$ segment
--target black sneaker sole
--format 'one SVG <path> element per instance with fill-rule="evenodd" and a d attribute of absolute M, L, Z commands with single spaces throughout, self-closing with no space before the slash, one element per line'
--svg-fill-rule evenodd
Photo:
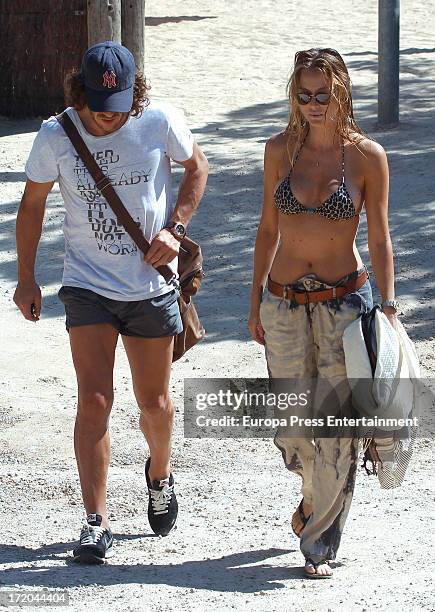
<path fill-rule="evenodd" d="M 151 529 L 156 537 L 166 537 L 172 533 L 172 532 L 177 530 L 177 526 L 178 516 L 174 524 L 170 529 L 170 530 L 164 533 L 161 533 L 154 531 L 150 524 Z"/>
<path fill-rule="evenodd" d="M 101 557 L 89 551 L 90 552 L 83 551 L 78 555 L 73 557 L 74 562 L 81 564 L 104 564 L 107 560 L 113 556 L 114 552 L 112 548 L 105 552 L 106 553 L 105 557 Z"/>

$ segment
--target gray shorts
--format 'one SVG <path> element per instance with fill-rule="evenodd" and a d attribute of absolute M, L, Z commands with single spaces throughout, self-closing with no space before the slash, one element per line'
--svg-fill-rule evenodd
<path fill-rule="evenodd" d="M 73 327 L 106 323 L 110 324 L 123 335 L 151 338 L 169 336 L 174 336 L 182 331 L 182 323 L 178 303 L 179 292 L 175 289 L 169 292 L 159 296 L 137 301 L 120 301 L 107 298 L 87 289 L 62 285 L 57 295 L 64 305 L 66 314 L 66 329 Z"/>

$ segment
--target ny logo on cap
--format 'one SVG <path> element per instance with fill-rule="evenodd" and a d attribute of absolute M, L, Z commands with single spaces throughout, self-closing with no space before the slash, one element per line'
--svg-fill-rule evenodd
<path fill-rule="evenodd" d="M 116 87 L 116 75 L 113 71 L 109 71 L 105 70 L 107 71 L 103 74 L 103 86 L 109 88 Z"/>

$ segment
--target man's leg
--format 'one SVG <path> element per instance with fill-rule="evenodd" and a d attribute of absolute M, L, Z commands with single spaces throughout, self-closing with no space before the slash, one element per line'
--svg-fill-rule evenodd
<path fill-rule="evenodd" d="M 110 413 L 113 402 L 113 371 L 115 351 L 119 332 L 110 324 L 98 324 L 73 327 L 69 330 L 71 349 L 78 382 L 78 404 L 74 435 L 75 452 L 79 473 L 84 504 L 87 514 L 94 513 L 99 514 L 103 517 L 102 526 L 108 526 L 106 502 L 106 494 L 107 476 L 110 457 L 110 441 L 108 427 Z"/>
<path fill-rule="evenodd" d="M 174 410 L 169 394 L 169 382 L 171 369 L 173 349 L 173 337 L 145 338 L 130 336 L 122 336 L 123 341 L 130 365 L 132 375 L 134 392 L 140 411 L 140 427 L 149 445 L 151 460 L 149 475 L 151 481 L 167 478 L 170 473 L 170 462 L 171 444 Z"/>

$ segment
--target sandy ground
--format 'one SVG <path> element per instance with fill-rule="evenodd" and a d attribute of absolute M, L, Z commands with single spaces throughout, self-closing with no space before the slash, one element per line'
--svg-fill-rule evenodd
<path fill-rule="evenodd" d="M 23 166 L 40 121 L 0 121 L 1 240 L 0 263 L 1 282 L 0 507 L 0 587 L 66 588 L 74 610 L 227 610 L 296 611 L 433 610 L 430 521 L 433 516 L 432 442 L 420 440 L 404 485 L 393 492 L 381 491 L 376 480 L 359 475 L 333 581 L 304 581 L 298 544 L 288 525 L 299 495 L 298 479 L 286 473 L 270 439 L 215 441 L 183 438 L 183 378 L 194 376 L 266 376 L 262 349 L 249 340 L 246 327 L 252 248 L 261 204 L 263 147 L 266 139 L 286 124 L 285 86 L 295 50 L 312 46 L 335 46 L 343 53 L 353 79 L 356 114 L 363 127 L 387 148 L 391 174 L 391 231 L 396 256 L 397 292 L 403 301 L 401 319 L 415 342 L 425 377 L 434 375 L 434 231 L 435 93 L 434 2 L 402 1 L 401 58 L 401 129 L 382 132 L 376 130 L 377 4 L 374 0 L 338 1 L 252 0 L 240 2 L 147 1 L 147 71 L 156 97 L 166 97 L 185 110 L 188 120 L 210 161 L 210 180 L 200 211 L 192 224 L 192 234 L 202 241 L 208 273 L 197 302 L 208 332 L 207 339 L 173 368 L 172 389 L 177 411 L 174 444 L 174 467 L 181 510 L 177 530 L 166 539 L 152 537 L 147 523 L 143 468 L 146 447 L 139 432 L 126 359 L 121 347 L 117 355 L 115 406 L 111 423 L 113 447 L 109 486 L 109 504 L 116 541 L 116 556 L 107 567 L 74 567 L 67 559 L 80 527 L 82 509 L 72 443 L 76 396 L 74 375 L 57 292 L 61 276 L 63 245 L 61 232 L 62 204 L 57 187 L 49 197 L 44 233 L 38 256 L 38 277 L 44 292 L 44 314 L 37 326 L 23 321 L 11 302 L 15 282 L 14 223 L 24 179 Z M 366 227 L 362 219 L 358 243 L 367 264 Z"/>

